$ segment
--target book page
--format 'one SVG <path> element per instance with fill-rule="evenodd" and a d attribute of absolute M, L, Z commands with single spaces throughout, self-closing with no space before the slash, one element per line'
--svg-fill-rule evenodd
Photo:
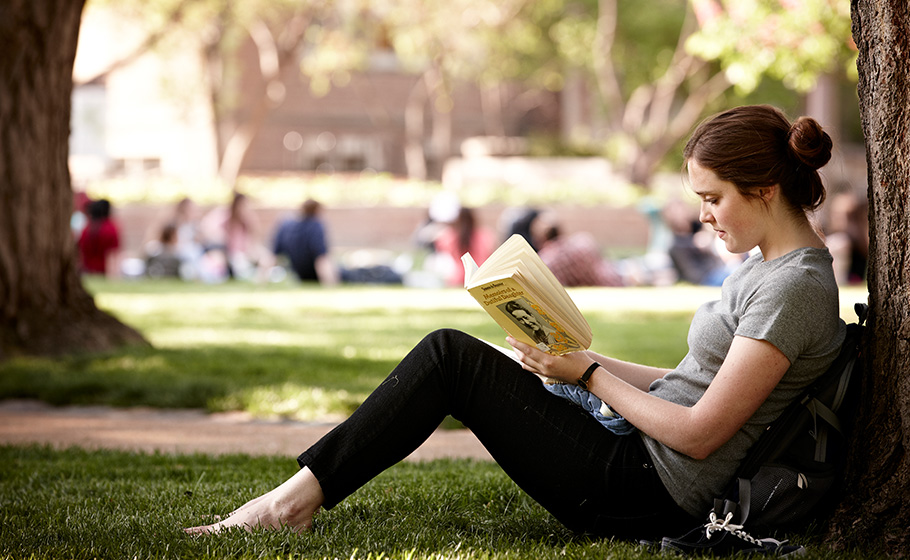
<path fill-rule="evenodd" d="M 465 272 L 465 276 L 464 283 L 466 289 L 469 286 L 472 278 L 477 274 L 478 266 L 474 260 L 470 253 L 465 253 L 461 258 Z"/>
<path fill-rule="evenodd" d="M 512 236 L 493 252 L 487 260 L 471 274 L 470 284 L 466 273 L 466 288 L 477 282 L 485 282 L 488 278 L 507 273 L 511 274 L 520 262 L 531 255 L 536 259 L 540 259 L 524 238 L 517 234 Z M 465 263 L 465 257 L 469 258 L 471 263 L 475 262 L 468 252 L 461 258 Z"/>

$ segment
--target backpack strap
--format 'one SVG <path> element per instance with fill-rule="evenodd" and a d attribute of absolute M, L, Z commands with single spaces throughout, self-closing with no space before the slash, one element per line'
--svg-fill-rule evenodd
<path fill-rule="evenodd" d="M 831 407 L 827 406 L 817 398 L 813 396 L 807 399 L 804 403 L 812 418 L 813 428 L 810 433 L 816 441 L 815 461 L 824 462 L 827 456 L 827 430 L 824 426 L 820 426 L 818 421 L 820 417 L 828 425 L 840 433 L 844 433 L 840 420 L 836 413 L 846 397 L 852 376 L 856 359 L 854 354 L 844 366 L 839 378 L 837 388 L 832 398 Z"/>
<path fill-rule="evenodd" d="M 842 433 L 841 423 L 835 412 L 816 398 L 812 398 L 805 404 L 813 418 L 816 428 L 812 431 L 814 437 L 819 433 L 818 422 L 819 417 L 836 430 Z"/>
<path fill-rule="evenodd" d="M 819 425 L 819 416 L 826 424 L 843 434 L 840 421 L 834 412 L 817 399 L 813 398 L 806 405 L 812 418 L 814 426 L 810 434 L 816 441 L 814 460 L 818 462 L 825 462 L 827 455 L 827 451 L 828 429 L 823 425 Z"/>
<path fill-rule="evenodd" d="M 728 498 L 715 498 L 713 511 L 717 517 L 726 518 L 728 514 L 733 513 L 735 516 L 739 511 L 739 518 L 734 518 L 738 524 L 743 524 L 748 515 L 749 503 L 749 498 L 747 493 L 745 500 L 739 500 Z M 745 511 L 743 508 L 743 503 L 745 503 Z M 747 485 L 746 490 L 749 490 Z M 745 479 L 740 478 L 741 481 Z M 748 479 L 746 483 L 748 486 Z"/>
<path fill-rule="evenodd" d="M 750 512 L 751 502 L 751 483 L 750 479 L 743 477 L 738 477 L 739 497 L 739 501 L 740 517 L 739 524 L 745 524 Z"/>

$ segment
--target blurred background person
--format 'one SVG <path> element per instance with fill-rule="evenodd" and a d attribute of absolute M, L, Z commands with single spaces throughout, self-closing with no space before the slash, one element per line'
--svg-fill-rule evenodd
<path fill-rule="evenodd" d="M 518 234 L 522 236 L 535 250 L 539 250 L 538 241 L 534 237 L 531 230 L 533 224 L 540 213 L 539 209 L 528 207 L 515 207 L 504 210 L 500 216 L 498 229 L 501 233 L 501 241 L 503 242 L 513 235 Z"/>
<path fill-rule="evenodd" d="M 325 226 L 320 218 L 322 205 L 314 199 L 308 199 L 301 206 L 299 216 L 285 221 L 278 226 L 274 239 L 273 250 L 275 255 L 287 258 L 291 268 L 301 281 L 317 281 L 325 285 L 335 285 L 339 279 L 338 270 L 329 258 L 329 248 Z"/>
<path fill-rule="evenodd" d="M 119 257 L 120 239 L 119 228 L 111 217 L 112 211 L 110 202 L 105 199 L 100 199 L 88 204 L 88 222 L 82 231 L 78 243 L 82 272 L 88 274 L 94 274 L 115 277 L 119 276 Z"/>
<path fill-rule="evenodd" d="M 418 249 L 436 253 L 436 240 L 439 236 L 450 224 L 456 220 L 461 207 L 461 203 L 457 195 L 449 191 L 444 191 L 434 196 L 427 210 L 426 217 L 417 228 L 413 235 L 413 240 Z"/>
<path fill-rule="evenodd" d="M 161 218 L 152 225 L 146 235 L 147 240 L 144 245 L 146 267 L 153 262 L 174 261 L 178 263 L 178 276 L 185 280 L 195 280 L 204 277 L 202 268 L 204 264 L 203 257 L 205 251 L 203 246 L 199 220 L 199 208 L 191 198 L 185 196 L 165 212 Z M 147 270 L 149 276 L 161 276 L 160 269 L 157 274 Z M 224 274 L 224 266 L 220 274 Z M 168 272 L 165 276 L 172 275 Z"/>
<path fill-rule="evenodd" d="M 465 253 L 469 252 L 479 266 L 488 258 L 495 248 L 495 238 L 492 232 L 477 224 L 474 209 L 461 206 L 454 220 L 441 230 L 435 240 L 435 247 L 439 260 L 437 264 L 447 286 L 463 286 L 465 271 L 461 258 Z"/>
<path fill-rule="evenodd" d="M 539 256 L 564 287 L 585 286 L 624 286 L 623 279 L 609 260 L 604 258 L 598 245 L 592 235 L 586 232 L 576 232 L 569 234 L 563 234 L 557 217 L 552 211 L 545 211 L 535 215 L 530 224 L 530 233 L 538 249 Z"/>
<path fill-rule="evenodd" d="M 679 281 L 708 286 L 719 286 L 741 261 L 741 257 L 732 255 L 728 262 L 714 249 L 713 236 L 701 236 L 704 227 L 698 219 L 696 210 L 682 200 L 674 200 L 667 203 L 662 210 L 662 216 L 672 235 L 668 252 Z"/>
<path fill-rule="evenodd" d="M 148 276 L 154 278 L 181 278 L 181 268 L 183 263 L 178 252 L 178 229 L 175 224 L 166 224 L 161 230 L 159 239 L 146 244 L 146 258 L 145 269 Z"/>
<path fill-rule="evenodd" d="M 174 251 L 181 264 L 181 277 L 185 279 L 196 279 L 199 275 L 200 261 L 204 252 L 200 229 L 198 205 L 189 197 L 185 197 L 176 204 L 173 210 L 173 214 L 167 225 L 172 225 L 175 229 L 174 236 Z"/>
<path fill-rule="evenodd" d="M 435 195 L 428 208 L 425 217 L 418 225 L 412 235 L 412 242 L 416 249 L 416 259 L 412 259 L 403 276 L 403 281 L 407 286 L 426 288 L 438 288 L 446 285 L 446 275 L 442 272 L 450 263 L 450 257 L 446 255 L 440 255 L 437 251 L 436 240 L 445 229 L 456 219 L 461 207 L 461 203 L 457 195 L 449 191 L 444 191 Z"/>
<path fill-rule="evenodd" d="M 833 259 L 836 281 L 841 285 L 856 285 L 865 282 L 868 262 L 869 240 L 868 201 L 851 191 L 838 193 L 829 201 L 829 225 L 825 240 Z"/>
<path fill-rule="evenodd" d="M 235 193 L 229 207 L 217 207 L 209 211 L 200 222 L 200 229 L 208 260 L 215 261 L 219 259 L 209 253 L 220 252 L 223 256 L 223 262 L 226 266 L 226 273 L 229 278 L 246 280 L 253 279 L 263 280 L 271 267 L 273 261 L 271 254 L 261 243 L 259 222 L 251 206 L 249 198 L 241 193 Z"/>

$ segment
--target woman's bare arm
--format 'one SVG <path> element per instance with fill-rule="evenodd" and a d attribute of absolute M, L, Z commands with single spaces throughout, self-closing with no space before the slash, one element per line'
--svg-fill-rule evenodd
<path fill-rule="evenodd" d="M 589 350 L 585 352 L 592 360 L 597 362 L 604 366 L 606 370 L 640 390 L 647 392 L 652 382 L 662 377 L 672 370 L 664 368 L 660 368 L 633 363 L 620 360 L 599 354 Z"/>
<path fill-rule="evenodd" d="M 643 391 L 637 386 L 611 371 L 607 365 L 596 370 L 587 384 L 591 391 L 645 433 L 669 447 L 697 459 L 705 458 L 730 439 L 755 412 L 768 396 L 790 366 L 790 362 L 782 352 L 769 342 L 736 336 L 731 346 L 723 365 L 703 396 L 692 408 L 669 402 Z M 585 351 L 561 356 L 552 356 L 529 346 L 509 339 L 525 369 L 558 381 L 574 383 L 593 359 Z M 623 371 L 622 375 L 629 376 L 629 371 Z"/>

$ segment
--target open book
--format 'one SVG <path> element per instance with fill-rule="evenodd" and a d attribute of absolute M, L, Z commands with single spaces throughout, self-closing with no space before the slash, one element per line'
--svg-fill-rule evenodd
<path fill-rule="evenodd" d="M 503 329 L 516 339 L 553 354 L 563 354 L 588 348 L 592 340 L 591 328 L 564 288 L 523 237 L 517 234 L 512 236 L 505 242 L 479 267 L 468 252 L 462 258 L 465 270 L 465 288 Z"/>

